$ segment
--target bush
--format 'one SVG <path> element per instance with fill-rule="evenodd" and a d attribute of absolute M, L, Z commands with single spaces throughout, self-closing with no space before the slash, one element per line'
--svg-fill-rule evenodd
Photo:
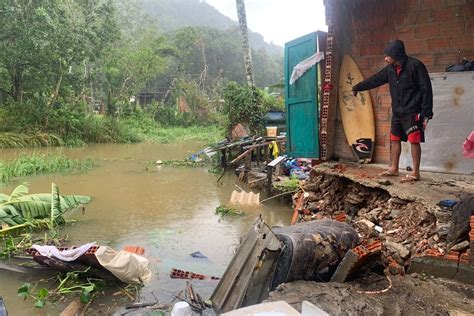
<path fill-rule="evenodd" d="M 270 99 L 266 97 L 263 91 L 254 86 L 244 85 L 240 85 L 234 82 L 229 82 L 224 90 L 224 97 L 225 101 L 224 112 L 228 117 L 227 127 L 228 134 L 237 123 L 247 124 L 249 126 L 251 133 L 258 135 L 259 134 L 263 134 L 265 129 L 265 116 L 271 106 Z"/>

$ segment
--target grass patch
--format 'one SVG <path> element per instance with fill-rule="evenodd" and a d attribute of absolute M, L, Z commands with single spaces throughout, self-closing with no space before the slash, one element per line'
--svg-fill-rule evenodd
<path fill-rule="evenodd" d="M 223 138 L 224 132 L 223 128 L 216 125 L 202 126 L 162 126 L 151 118 L 144 116 L 135 116 L 124 118 L 114 119 L 95 115 L 91 115 L 81 119 L 80 123 L 69 127 L 58 136 L 48 133 L 30 133 L 26 134 L 10 132 L 6 133 L 0 133 L 0 148 L 23 148 L 28 147 L 65 146 L 80 146 L 90 143 L 134 143 L 146 141 L 161 143 L 181 143 L 189 141 L 198 141 L 210 144 L 214 143 Z"/>
<path fill-rule="evenodd" d="M 223 131 L 220 127 L 214 126 L 193 126 L 191 127 L 171 127 L 161 128 L 157 130 L 155 134 L 150 135 L 152 140 L 163 143 L 179 142 L 194 141 L 199 141 L 204 142 L 208 144 L 214 143 L 222 139 L 223 135 Z"/>
<path fill-rule="evenodd" d="M 92 159 L 74 160 L 70 159 L 62 155 L 45 154 L 34 154 L 30 155 L 22 155 L 15 160 L 8 162 L 0 162 L 0 181 L 5 184 L 13 178 L 23 177 L 38 174 L 61 172 L 80 172 L 90 170 L 94 165 Z"/>
<path fill-rule="evenodd" d="M 231 207 L 229 207 L 225 205 L 222 205 L 215 208 L 215 214 L 221 216 L 221 217 L 230 216 L 241 216 L 246 214 L 244 212 Z"/>
<path fill-rule="evenodd" d="M 301 181 L 295 178 L 293 179 L 289 179 L 282 181 L 273 183 L 273 186 L 277 191 L 282 192 L 289 192 L 294 191 L 298 189 Z"/>
<path fill-rule="evenodd" d="M 63 140 L 59 137 L 53 134 L 43 133 L 26 134 L 10 133 L 0 133 L 0 148 L 18 148 L 35 147 L 39 147 L 60 146 L 64 144 Z"/>

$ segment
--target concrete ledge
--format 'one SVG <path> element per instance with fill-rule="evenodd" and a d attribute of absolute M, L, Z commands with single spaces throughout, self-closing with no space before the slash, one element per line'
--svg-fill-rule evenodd
<path fill-rule="evenodd" d="M 408 273 L 424 273 L 432 276 L 459 281 L 460 282 L 469 284 L 474 285 L 474 266 L 467 264 L 461 263 L 451 260 L 447 260 L 442 258 L 432 257 L 416 257 L 411 259 L 411 264 L 408 270 Z"/>

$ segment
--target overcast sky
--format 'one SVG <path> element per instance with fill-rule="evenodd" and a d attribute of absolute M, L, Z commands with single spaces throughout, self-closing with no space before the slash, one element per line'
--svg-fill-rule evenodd
<path fill-rule="evenodd" d="M 323 0 L 245 0 L 248 27 L 253 31 L 259 33 L 264 36 L 265 41 L 274 43 L 283 46 L 284 43 L 306 34 L 319 30 L 327 31 L 327 27 L 325 24 L 325 16 Z M 233 20 L 237 21 L 236 4 L 236 0 L 203 0 Z"/>

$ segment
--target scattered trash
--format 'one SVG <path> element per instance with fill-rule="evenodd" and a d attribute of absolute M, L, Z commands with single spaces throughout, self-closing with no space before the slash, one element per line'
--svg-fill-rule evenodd
<path fill-rule="evenodd" d="M 460 242 L 464 240 L 469 240 L 470 223 L 470 219 L 473 214 L 474 216 L 474 194 L 467 194 L 462 197 L 458 203 L 454 204 L 452 211 L 451 222 L 450 228 L 448 234 L 447 239 L 452 245 Z"/>
<path fill-rule="evenodd" d="M 235 190 L 234 190 L 231 195 L 230 200 L 230 204 L 233 205 L 242 205 L 255 206 L 260 204 L 260 193 L 247 192 L 243 191 L 239 192 Z"/>
<path fill-rule="evenodd" d="M 171 311 L 171 316 L 189 316 L 192 312 L 192 310 L 190 306 L 187 302 L 181 301 L 176 303 L 175 304 Z"/>
<path fill-rule="evenodd" d="M 194 279 L 203 280 L 207 279 L 214 280 L 219 280 L 220 278 L 219 277 L 211 276 L 207 276 L 202 274 L 194 273 L 194 272 L 179 270 L 181 269 L 172 268 L 170 272 L 170 277 L 174 279 Z"/>
<path fill-rule="evenodd" d="M 441 200 L 438 204 L 439 206 L 444 207 L 450 208 L 454 206 L 458 201 L 454 200 L 444 199 L 446 200 Z"/>
<path fill-rule="evenodd" d="M 194 252 L 189 255 L 194 258 L 207 259 L 207 257 L 200 252 L 198 251 Z"/>
<path fill-rule="evenodd" d="M 185 293 L 186 301 L 190 306 L 193 311 L 200 313 L 204 310 L 209 307 L 212 307 L 207 301 L 203 300 L 199 294 L 195 292 L 191 284 L 188 280 Z"/>
<path fill-rule="evenodd" d="M 151 277 L 151 272 L 148 268 L 149 260 L 139 255 L 124 250 L 116 251 L 107 246 L 99 246 L 93 243 L 77 247 L 65 247 L 57 248 L 53 246 L 43 246 L 35 245 L 27 251 L 38 264 L 49 266 L 63 272 L 72 271 L 82 271 L 88 269 L 89 274 L 99 278 L 110 279 L 117 279 L 126 283 L 135 283 L 148 282 Z"/>

